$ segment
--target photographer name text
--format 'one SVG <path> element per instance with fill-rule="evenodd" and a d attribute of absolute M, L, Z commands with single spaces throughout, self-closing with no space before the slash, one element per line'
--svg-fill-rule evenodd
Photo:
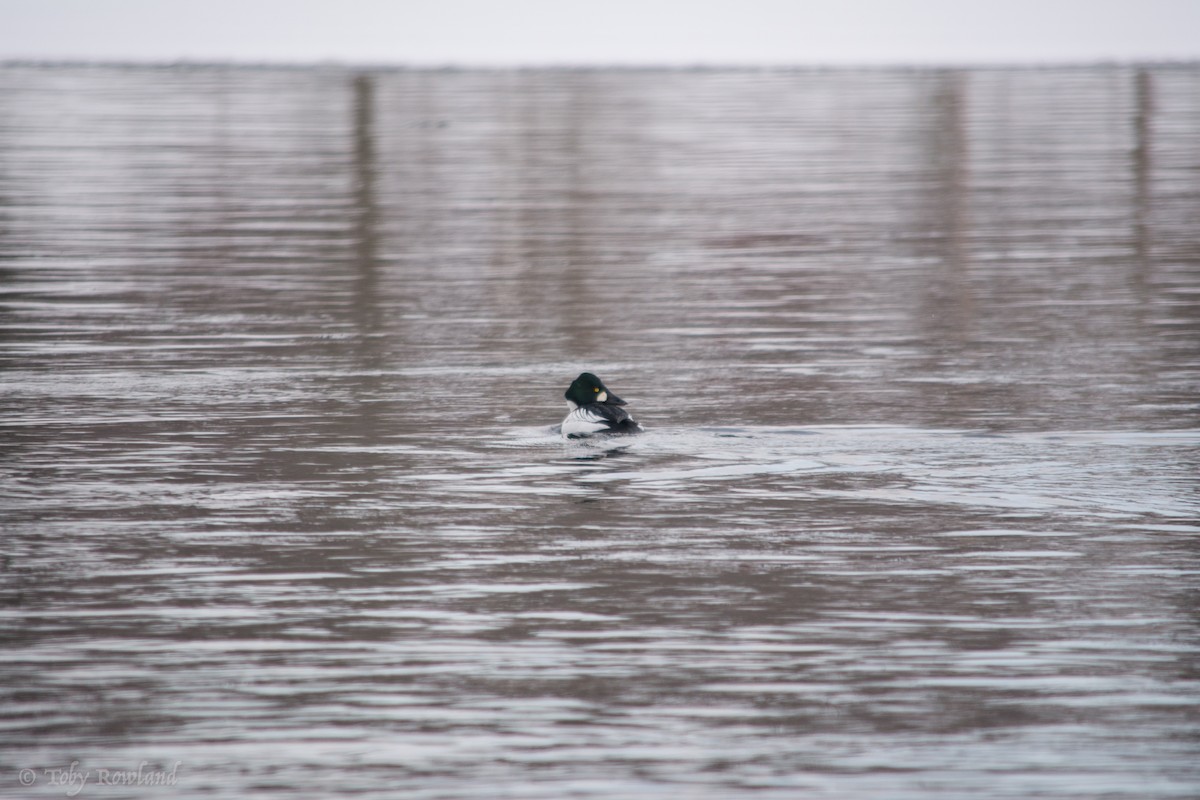
<path fill-rule="evenodd" d="M 22 786 L 30 787 L 39 783 L 63 789 L 65 796 L 72 797 L 78 796 L 88 785 L 105 786 L 176 786 L 178 782 L 178 771 L 182 762 L 176 761 L 169 769 L 153 766 L 147 761 L 143 761 L 134 769 L 82 768 L 79 761 L 72 761 L 69 766 L 37 769 L 26 768 L 19 770 L 18 779 Z"/>

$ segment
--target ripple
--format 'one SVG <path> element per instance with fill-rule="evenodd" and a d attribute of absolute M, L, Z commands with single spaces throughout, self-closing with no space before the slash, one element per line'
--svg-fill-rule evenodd
<path fill-rule="evenodd" d="M 0 725 L 15 767 L 113 769 L 180 762 L 180 793 L 259 797 L 556 798 L 886 797 L 1175 798 L 1196 795 L 1197 493 L 1195 250 L 1198 70 L 1186 65 L 1010 70 L 434 70 L 10 65 L 0 68 L 0 306 L 0 483 Z M 648 429 L 637 438 L 561 440 L 564 384 L 583 369 L 604 375 Z"/>

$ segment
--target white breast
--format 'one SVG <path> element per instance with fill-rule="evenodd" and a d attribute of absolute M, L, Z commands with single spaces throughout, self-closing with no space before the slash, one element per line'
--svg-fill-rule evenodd
<path fill-rule="evenodd" d="M 609 429 L 608 420 L 585 407 L 575 409 L 568 413 L 561 426 L 561 430 L 564 437 L 573 436 L 588 435 Z"/>

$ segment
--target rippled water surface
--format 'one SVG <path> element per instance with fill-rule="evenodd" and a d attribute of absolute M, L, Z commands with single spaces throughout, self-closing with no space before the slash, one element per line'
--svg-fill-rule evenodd
<path fill-rule="evenodd" d="M 0 77 L 0 794 L 63 797 L 70 765 L 88 780 L 80 796 L 512 798 L 1180 798 L 1200 795 L 1200 419 L 1200 68 L 1184 67 L 947 71 L 401 71 L 6 66 Z M 564 443 L 556 434 L 565 386 L 582 369 L 600 373 L 648 429 L 616 442 Z M 101 786 L 102 772 L 142 766 L 175 785 Z"/>

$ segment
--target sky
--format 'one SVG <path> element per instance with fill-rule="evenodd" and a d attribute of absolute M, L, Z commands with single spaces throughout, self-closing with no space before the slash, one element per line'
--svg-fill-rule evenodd
<path fill-rule="evenodd" d="M 524 65 L 855 64 L 1038 63 L 1200 59 L 1200 0 L 147 0 L 145 0 L 0 0 L 0 60 L 237 61 L 259 63 L 332 61 L 359 64 L 520 66 Z"/>

